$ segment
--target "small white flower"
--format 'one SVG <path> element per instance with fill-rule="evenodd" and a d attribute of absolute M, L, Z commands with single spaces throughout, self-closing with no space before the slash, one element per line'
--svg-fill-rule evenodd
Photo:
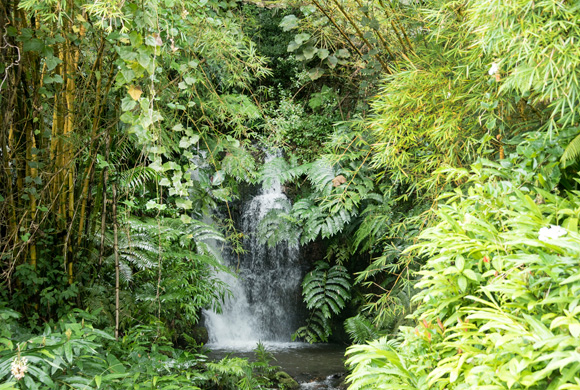
<path fill-rule="evenodd" d="M 567 231 L 563 228 L 559 226 L 554 225 L 550 225 L 550 227 L 544 227 L 539 230 L 538 240 L 546 242 L 549 241 L 553 239 L 556 239 L 567 234 Z"/>
<path fill-rule="evenodd" d="M 491 64 L 491 67 L 488 72 L 489 75 L 495 75 L 499 70 L 499 65 L 495 62 Z"/>
<path fill-rule="evenodd" d="M 18 380 L 22 379 L 25 375 L 26 371 L 28 370 L 28 366 L 27 364 L 28 362 L 26 357 L 16 357 L 11 364 L 11 371 L 13 376 Z"/>

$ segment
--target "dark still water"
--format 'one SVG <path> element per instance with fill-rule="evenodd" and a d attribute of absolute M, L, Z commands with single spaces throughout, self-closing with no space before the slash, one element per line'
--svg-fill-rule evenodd
<path fill-rule="evenodd" d="M 271 343 L 265 342 L 264 345 L 267 351 L 271 353 L 276 360 L 271 361 L 270 364 L 279 366 L 300 383 L 302 389 L 309 389 L 330 390 L 337 389 L 345 377 L 344 357 L 345 347 L 340 345 L 332 344 L 312 344 L 294 342 L 284 343 Z M 247 358 L 252 361 L 256 359 L 253 350 L 255 346 L 246 345 L 246 348 L 233 349 L 210 345 L 206 345 L 212 352 L 208 354 L 208 358 L 219 360 L 227 355 Z"/>

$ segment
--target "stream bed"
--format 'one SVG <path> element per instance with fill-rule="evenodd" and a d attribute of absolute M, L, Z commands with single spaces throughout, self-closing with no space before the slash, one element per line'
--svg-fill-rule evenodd
<path fill-rule="evenodd" d="M 277 342 L 264 342 L 265 349 L 276 358 L 269 364 L 279 366 L 301 384 L 301 389 L 324 390 L 336 390 L 340 384 L 344 381 L 346 370 L 344 366 L 344 346 L 333 344 L 313 344 L 294 342 L 281 343 Z M 227 355 L 247 358 L 252 361 L 256 359 L 253 351 L 256 346 L 247 344 L 216 345 L 206 345 L 212 351 L 207 355 L 211 359 L 221 359 Z"/>

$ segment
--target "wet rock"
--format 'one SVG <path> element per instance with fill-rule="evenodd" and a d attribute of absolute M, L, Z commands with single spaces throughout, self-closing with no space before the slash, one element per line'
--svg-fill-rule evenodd
<path fill-rule="evenodd" d="M 279 386 L 281 389 L 292 390 L 297 390 L 301 387 L 300 386 L 297 381 L 294 380 L 290 375 L 283 371 L 278 371 L 274 376 L 275 380 L 278 382 Z"/>
<path fill-rule="evenodd" d="M 187 332 L 183 332 L 175 339 L 177 347 L 186 349 L 189 348 L 194 348 L 200 345 L 206 344 L 209 340 L 209 337 L 207 328 L 201 326 L 197 326 Z"/>

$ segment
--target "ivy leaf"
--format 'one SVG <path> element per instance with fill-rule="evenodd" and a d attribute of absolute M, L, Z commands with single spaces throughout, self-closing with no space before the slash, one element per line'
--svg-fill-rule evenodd
<path fill-rule="evenodd" d="M 135 101 L 128 97 L 126 97 L 122 99 L 121 104 L 122 102 L 121 107 L 122 111 L 129 111 L 133 109 L 137 104 Z"/>
<path fill-rule="evenodd" d="M 131 85 L 128 89 L 128 92 L 132 99 L 136 101 L 139 100 L 140 96 L 142 95 L 142 91 L 140 87 L 138 86 Z"/>
<path fill-rule="evenodd" d="M 303 49 L 303 54 L 306 60 L 311 60 L 318 50 L 318 49 L 313 46 L 308 46 Z"/>
<path fill-rule="evenodd" d="M 128 83 L 132 81 L 135 77 L 135 74 L 133 70 L 127 68 L 121 70 L 121 73 L 126 83 Z"/>
<path fill-rule="evenodd" d="M 50 55 L 46 57 L 45 58 L 44 60 L 47 66 L 47 71 L 52 71 L 58 64 L 62 63 L 62 60 L 57 57 L 54 56 L 54 55 Z"/>
<path fill-rule="evenodd" d="M 193 136 L 189 137 L 185 136 L 181 138 L 179 145 L 180 148 L 189 148 L 191 145 L 196 144 L 199 140 L 199 135 L 195 134 Z"/>
<path fill-rule="evenodd" d="M 146 45 L 151 46 L 162 46 L 163 44 L 163 42 L 160 36 L 156 33 L 153 34 L 148 36 L 147 36 L 145 40 Z"/>
<path fill-rule="evenodd" d="M 191 200 L 178 198 L 175 203 L 177 207 L 182 208 L 186 210 L 192 209 L 192 202 Z"/>
<path fill-rule="evenodd" d="M 289 31 L 297 27 L 299 23 L 299 19 L 294 15 L 286 15 L 282 20 L 278 26 L 282 27 L 285 32 Z"/>
<path fill-rule="evenodd" d="M 350 51 L 349 53 L 348 49 L 341 49 L 337 51 L 335 55 L 339 58 L 346 58 L 350 57 Z"/>
<path fill-rule="evenodd" d="M 32 39 L 24 41 L 23 44 L 23 50 L 26 51 L 32 51 L 41 52 L 44 47 L 44 42 L 41 40 L 37 38 L 32 38 Z"/>
<path fill-rule="evenodd" d="M 307 33 L 300 33 L 295 36 L 294 41 L 299 45 L 309 40 L 311 36 Z"/>
<path fill-rule="evenodd" d="M 310 69 L 308 73 L 311 80 L 316 80 L 322 76 L 324 72 L 323 69 L 316 67 L 317 68 Z"/>
<path fill-rule="evenodd" d="M 326 58 L 326 59 L 328 66 L 332 69 L 334 69 L 336 66 L 338 62 L 338 59 L 333 55 L 331 55 Z"/>

